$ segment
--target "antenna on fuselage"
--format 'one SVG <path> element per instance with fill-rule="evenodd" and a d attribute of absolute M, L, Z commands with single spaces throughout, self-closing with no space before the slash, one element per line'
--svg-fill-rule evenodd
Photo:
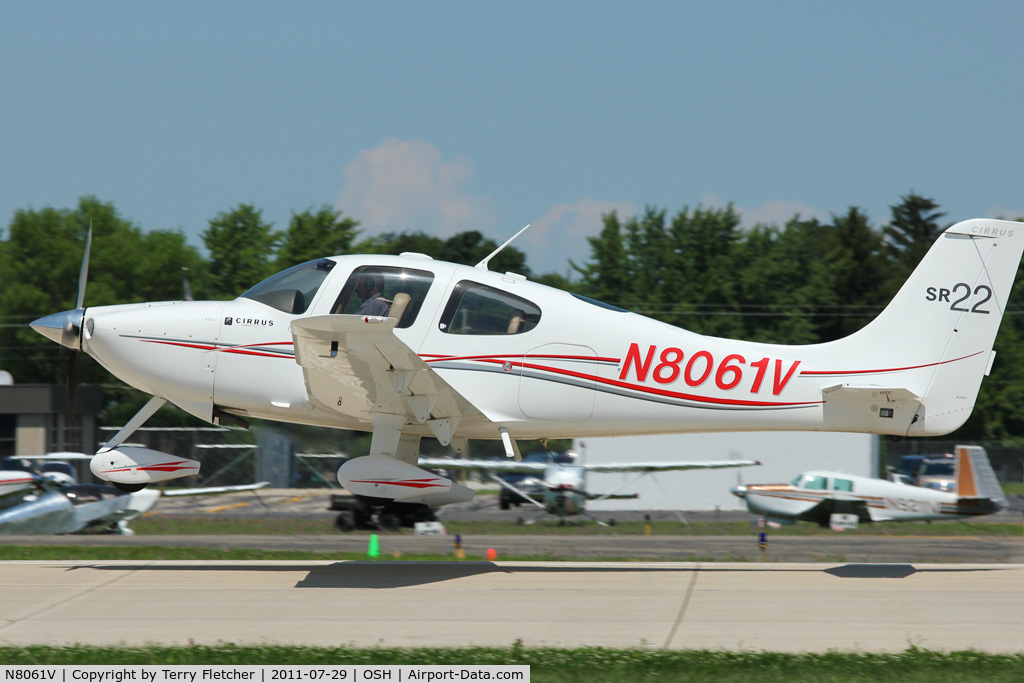
<path fill-rule="evenodd" d="M 530 224 L 527 225 L 502 244 L 475 266 L 475 268 L 486 271 L 488 270 L 488 264 L 490 260 L 498 254 L 515 239 L 529 228 Z"/>

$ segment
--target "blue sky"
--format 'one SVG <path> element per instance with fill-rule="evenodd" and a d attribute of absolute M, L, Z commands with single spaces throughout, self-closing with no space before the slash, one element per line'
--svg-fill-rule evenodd
<path fill-rule="evenodd" d="M 17 208 L 73 207 L 80 195 L 94 194 L 146 229 L 182 229 L 197 246 L 210 218 L 241 203 L 253 203 L 281 230 L 293 212 L 328 204 L 361 221 L 365 234 L 416 229 L 443 236 L 474 228 L 501 242 L 528 222 L 536 226 L 519 240 L 535 272 L 566 271 L 567 259 L 587 260 L 586 235 L 596 234 L 607 210 L 633 216 L 649 204 L 670 210 L 735 203 L 747 223 L 784 220 L 797 213 L 825 218 L 857 204 L 879 225 L 887 221 L 890 206 L 911 190 L 939 201 L 951 221 L 978 216 L 1024 216 L 1024 38 L 1024 2 L 405 2 L 96 2 L 8 2 L 0 4 L 0 226 L 6 226 Z"/>

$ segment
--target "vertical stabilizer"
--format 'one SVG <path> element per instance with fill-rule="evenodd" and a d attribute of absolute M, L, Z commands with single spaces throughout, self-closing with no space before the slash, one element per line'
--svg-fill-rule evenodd
<path fill-rule="evenodd" d="M 906 391 L 892 400 L 912 407 L 907 436 L 933 436 L 947 434 L 962 425 L 971 414 L 982 379 L 992 366 L 994 343 L 1024 250 L 1024 223 L 974 218 L 949 227 L 936 241 L 888 306 L 874 321 L 846 338 L 813 347 L 822 351 L 821 363 L 855 371 L 846 374 L 858 381 L 842 381 L 829 389 L 831 401 L 837 405 L 845 398 L 860 398 L 854 393 L 847 397 L 843 391 L 857 392 L 862 386 L 874 385 L 874 389 L 901 389 Z"/>
<path fill-rule="evenodd" d="M 963 498 L 988 498 L 998 503 L 1002 509 L 1007 506 L 1007 501 L 992 468 L 986 452 L 981 446 L 957 446 L 957 496 Z"/>

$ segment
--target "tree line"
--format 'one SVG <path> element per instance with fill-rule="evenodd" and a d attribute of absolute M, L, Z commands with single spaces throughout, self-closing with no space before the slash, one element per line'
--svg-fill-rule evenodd
<path fill-rule="evenodd" d="M 493 270 L 514 272 L 704 334 L 786 344 L 808 344 L 840 338 L 862 327 L 885 306 L 948 222 L 936 201 L 911 192 L 899 199 L 885 225 L 873 227 L 867 215 L 855 206 L 827 220 L 795 216 L 784 224 L 761 224 L 745 229 L 735 208 L 684 208 L 671 215 L 664 208 L 648 207 L 638 216 L 604 215 L 601 232 L 589 240 L 589 253 L 583 262 L 570 262 L 572 277 L 531 273 L 525 254 L 511 245 L 492 261 Z M 254 205 L 243 204 L 212 217 L 201 236 L 207 255 L 187 243 L 181 230 L 146 230 L 121 216 L 113 204 L 88 195 L 75 207 L 16 210 L 0 241 L 0 368 L 10 372 L 18 383 L 65 381 L 66 368 L 61 349 L 28 328 L 31 319 L 73 307 L 86 232 L 92 227 L 94 236 L 86 305 L 181 299 L 185 272 L 196 299 L 230 299 L 279 270 L 318 257 L 335 254 L 422 252 L 438 259 L 473 265 L 495 249 L 497 243 L 472 230 L 445 239 L 413 231 L 360 238 L 359 222 L 329 205 L 292 213 L 288 225 L 278 232 Z M 991 376 L 985 380 L 972 419 L 954 436 L 964 439 L 1012 440 L 1024 432 L 1024 294 L 1020 272 L 996 343 L 997 357 Z M 83 369 L 83 382 L 115 384 L 103 370 L 90 361 Z M 129 408 L 121 391 L 111 393 L 110 424 Z M 893 339 L 893 343 L 914 344 L 914 339 Z"/>

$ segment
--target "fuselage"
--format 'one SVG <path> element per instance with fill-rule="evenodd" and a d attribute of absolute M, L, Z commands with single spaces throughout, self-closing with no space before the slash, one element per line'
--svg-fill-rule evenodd
<path fill-rule="evenodd" d="M 584 512 L 586 503 L 585 478 L 585 472 L 584 468 L 569 465 L 553 464 L 548 467 L 544 475 L 544 481 L 545 489 L 543 503 L 546 512 L 559 517 L 577 515 Z"/>
<path fill-rule="evenodd" d="M 0 509 L 21 502 L 24 496 L 38 489 L 37 480 L 30 472 L 11 470 L 0 470 Z"/>
<path fill-rule="evenodd" d="M 358 313 L 355 282 L 370 268 L 389 277 L 386 294 L 405 309 L 394 334 L 487 418 L 461 422 L 457 435 L 467 438 L 495 438 L 501 425 L 515 438 L 547 438 L 733 430 L 830 430 L 906 434 L 915 420 L 914 407 L 877 400 L 838 402 L 829 414 L 822 389 L 867 376 L 877 385 L 922 386 L 932 376 L 914 367 L 913 344 L 895 344 L 885 366 L 861 366 L 824 345 L 793 347 L 706 337 L 509 274 L 496 273 L 421 257 L 365 255 L 323 259 L 277 275 L 234 301 L 151 303 L 86 308 L 82 348 L 118 378 L 208 421 L 222 414 L 351 429 L 371 430 L 373 425 L 310 400 L 303 369 L 296 362 L 289 324 L 300 317 Z M 428 428 L 409 420 L 405 432 L 429 436 Z"/>

